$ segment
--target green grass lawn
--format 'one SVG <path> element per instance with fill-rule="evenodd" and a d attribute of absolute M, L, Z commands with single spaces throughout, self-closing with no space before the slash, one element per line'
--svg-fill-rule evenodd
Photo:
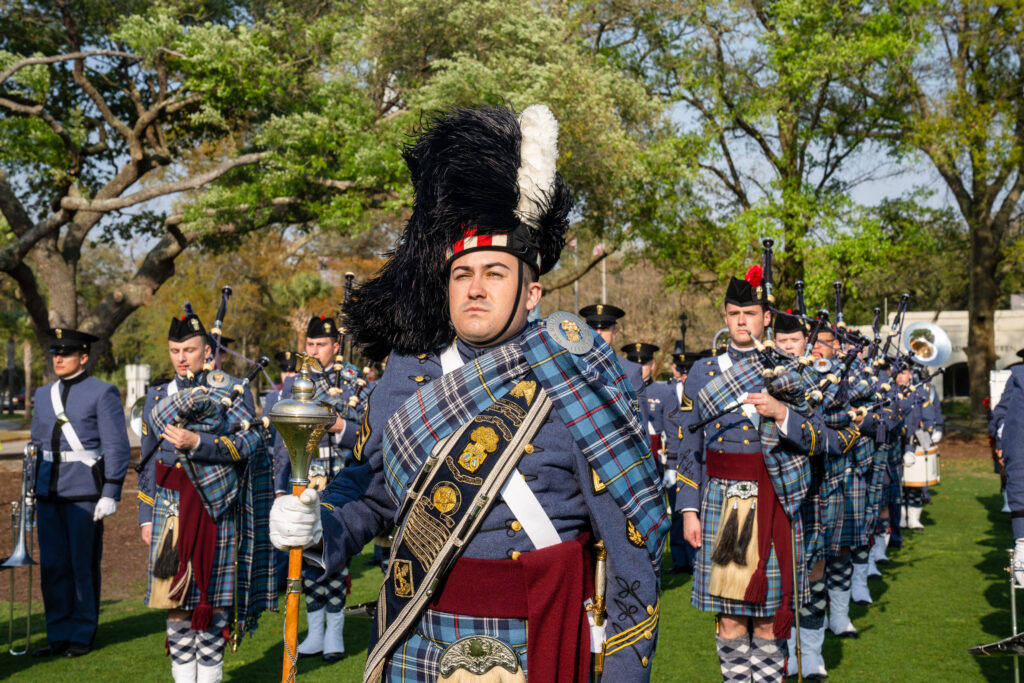
<path fill-rule="evenodd" d="M 860 639 L 840 641 L 829 635 L 825 644 L 825 660 L 834 681 L 1012 681 L 1012 658 L 977 659 L 965 653 L 968 647 L 1010 635 L 1010 621 L 1006 550 L 1011 544 L 1008 516 L 998 512 L 1002 500 L 989 461 L 944 461 L 942 483 L 933 490 L 933 503 L 925 508 L 925 531 L 905 534 L 905 548 L 889 553 L 892 561 L 884 570 L 884 578 L 870 582 L 876 602 L 869 608 L 853 606 L 851 614 L 861 634 Z M 164 613 L 143 608 L 137 600 L 104 603 L 96 651 L 76 660 L 41 660 L 0 654 L 0 677 L 28 681 L 170 681 L 170 662 L 163 657 Z M 690 577 L 666 575 L 659 646 L 652 670 L 654 681 L 714 681 L 719 677 L 711 616 L 693 609 L 689 603 Z M 225 680 L 276 680 L 280 678 L 282 614 L 267 613 L 253 638 L 247 638 L 238 652 L 226 655 Z M 329 667 L 319 660 L 303 660 L 298 668 L 302 681 L 359 681 L 370 623 L 367 618 L 351 617 L 345 627 L 350 658 Z M 381 574 L 358 558 L 353 563 L 353 604 L 375 597 Z M 6 637 L 9 604 L 0 602 L 0 636 Z M 35 642 L 44 642 L 42 618 L 37 614 L 32 623 Z M 24 629 L 23 611 L 15 626 Z"/>

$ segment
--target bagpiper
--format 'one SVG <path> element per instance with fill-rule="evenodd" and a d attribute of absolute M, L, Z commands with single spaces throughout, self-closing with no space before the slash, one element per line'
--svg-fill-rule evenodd
<path fill-rule="evenodd" d="M 758 346 L 771 317 L 765 298 L 760 267 L 753 267 L 743 279 L 731 278 L 724 297 L 723 316 L 730 335 L 726 352 L 697 364 L 689 373 L 683 393 L 695 402 L 677 467 L 680 478 L 700 483 L 699 487 L 680 486 L 675 507 L 683 512 L 685 537 L 698 551 L 691 601 L 694 607 L 717 614 L 716 647 L 724 681 L 777 681 L 784 673 L 786 655 L 785 642 L 793 625 L 793 604 L 801 585 L 794 585 L 793 568 L 803 566 L 798 510 L 809 485 L 809 455 L 820 456 L 826 447 L 821 416 L 806 405 L 802 380 L 792 370 L 774 378 L 768 386 L 788 400 L 783 402 L 767 391 L 763 373 L 767 365 Z"/>

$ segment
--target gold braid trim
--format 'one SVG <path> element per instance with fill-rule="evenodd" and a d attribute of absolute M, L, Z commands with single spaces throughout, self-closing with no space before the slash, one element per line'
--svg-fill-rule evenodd
<path fill-rule="evenodd" d="M 658 623 L 660 614 L 660 599 L 656 604 L 653 613 L 648 618 L 632 627 L 606 640 L 604 646 L 605 656 L 609 656 L 614 653 L 620 650 L 630 646 L 645 636 L 646 632 L 650 631 L 652 634 Z"/>
<path fill-rule="evenodd" d="M 219 439 L 227 450 L 231 456 L 232 460 L 236 461 L 240 461 L 241 459 L 240 455 L 232 440 L 226 436 L 221 436 Z"/>
<path fill-rule="evenodd" d="M 140 491 L 139 491 L 137 495 L 140 501 L 151 506 L 155 506 L 155 499 L 152 497 Z"/>

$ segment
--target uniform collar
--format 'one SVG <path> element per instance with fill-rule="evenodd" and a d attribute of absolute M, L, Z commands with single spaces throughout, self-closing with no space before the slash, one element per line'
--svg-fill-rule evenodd
<path fill-rule="evenodd" d="M 479 357 L 489 352 L 494 349 L 509 343 L 517 342 L 522 340 L 530 326 L 529 322 L 519 333 L 500 343 L 485 347 L 480 347 L 474 346 L 456 337 L 456 345 L 463 360 L 468 361 Z"/>
<path fill-rule="evenodd" d="M 88 377 L 88 373 L 83 369 L 74 375 L 70 377 L 64 378 L 59 378 L 63 385 L 72 386 L 79 383 L 84 380 Z"/>
<path fill-rule="evenodd" d="M 727 352 L 731 359 L 735 361 L 738 361 L 751 356 L 756 352 L 756 347 L 753 346 L 748 349 L 741 349 L 734 347 L 730 342 Z"/>

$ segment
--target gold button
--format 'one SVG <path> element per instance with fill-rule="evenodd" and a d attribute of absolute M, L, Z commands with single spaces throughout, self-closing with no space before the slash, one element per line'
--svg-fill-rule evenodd
<path fill-rule="evenodd" d="M 718 442 L 722 442 L 723 441 L 723 437 L 718 437 L 717 440 Z"/>
<path fill-rule="evenodd" d="M 749 440 L 745 439 L 743 443 L 746 445 L 749 445 Z"/>
<path fill-rule="evenodd" d="M 806 424 L 805 423 L 801 423 L 801 429 L 805 429 L 806 428 Z"/>
<path fill-rule="evenodd" d="M 646 609 L 649 616 L 654 614 L 654 608 L 652 605 L 648 605 Z"/>
<path fill-rule="evenodd" d="M 644 656 L 641 660 L 642 665 L 645 669 L 648 665 L 649 661 L 648 657 Z"/>
<path fill-rule="evenodd" d="M 709 376 L 714 376 L 714 371 L 709 371 Z"/>
<path fill-rule="evenodd" d="M 643 633 L 644 638 L 650 640 L 653 638 L 653 634 L 651 630 L 647 629 Z"/>
<path fill-rule="evenodd" d="M 424 381 L 424 376 L 416 376 L 412 379 L 418 383 L 420 383 Z"/>
<path fill-rule="evenodd" d="M 520 522 L 517 520 L 512 521 L 512 522 L 510 526 L 513 531 L 517 532 L 522 530 L 522 526 Z"/>
<path fill-rule="evenodd" d="M 747 425 L 743 425 L 742 428 L 745 431 L 749 429 L 749 426 Z"/>
<path fill-rule="evenodd" d="M 527 454 L 531 454 L 534 452 L 534 448 L 532 444 L 527 444 L 524 448 L 525 453 Z"/>
<path fill-rule="evenodd" d="M 716 423 L 716 426 L 715 424 L 716 429 L 721 428 L 721 424 L 720 423 Z"/>
<path fill-rule="evenodd" d="M 518 560 L 521 554 L 519 551 L 513 551 L 511 554 L 511 559 L 514 560 Z"/>

